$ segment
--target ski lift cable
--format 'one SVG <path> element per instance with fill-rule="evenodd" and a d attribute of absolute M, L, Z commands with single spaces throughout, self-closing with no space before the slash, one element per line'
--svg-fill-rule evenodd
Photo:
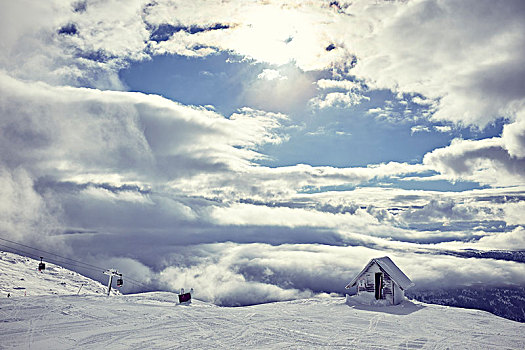
<path fill-rule="evenodd" d="M 100 272 L 102 270 L 79 265 L 68 262 L 66 262 L 58 261 L 52 258 L 51 259 L 47 258 L 46 257 L 46 262 L 49 262 L 54 264 L 58 266 L 67 265 L 65 266 L 71 267 L 71 266 L 94 271 L 96 272 Z M 0 247 L 3 247 L 16 252 L 23 254 L 26 256 L 34 259 L 37 260 L 37 255 L 34 254 L 17 248 L 8 246 L 0 243 Z M 128 283 L 138 286 L 147 287 L 143 284 L 135 281 L 130 278 L 126 278 L 129 279 Z"/>
<path fill-rule="evenodd" d="M 66 265 L 68 267 L 77 267 L 88 270 L 99 272 L 104 269 L 97 268 L 93 268 L 76 264 L 69 262 L 58 261 L 52 258 L 46 258 L 45 260 L 58 266 Z M 23 254 L 23 255 L 37 260 L 38 256 L 33 253 L 13 247 L 2 244 L 0 246 L 19 253 Z M 131 278 L 126 277 L 127 280 L 129 280 L 128 282 L 136 286 L 146 287 L 147 286 Z"/>
<path fill-rule="evenodd" d="M 104 268 L 87 263 L 70 258 L 59 255 L 55 253 L 50 252 L 23 244 L 10 240 L 0 237 L 0 240 L 2 240 L 28 248 L 39 251 L 44 253 L 53 255 L 63 259 L 69 260 L 75 262 L 75 263 L 84 265 L 89 266 L 93 269 L 101 270 L 105 270 Z M 139 281 L 134 279 L 126 275 L 126 279 L 134 281 L 139 284 L 144 285 Z M 80 265 L 69 264 L 72 266 L 78 266 Z M 35 256 L 34 253 L 33 256 Z"/>
<path fill-rule="evenodd" d="M 87 263 L 70 258 L 66 257 L 37 248 L 26 245 L 16 242 L 0 237 L 0 240 L 2 240 L 15 244 L 28 248 L 39 251 L 44 253 L 53 255 L 63 259 L 69 260 L 79 264 L 85 265 L 98 270 L 105 270 L 104 268 Z M 138 283 L 140 283 L 140 281 L 135 280 L 128 276 L 126 276 L 127 279 L 132 280 Z M 80 265 L 76 265 L 70 264 L 73 266 L 78 266 Z M 35 257 L 37 255 L 31 254 Z"/>
<path fill-rule="evenodd" d="M 64 265 L 72 266 L 95 271 L 99 271 L 102 269 L 97 269 L 80 265 L 68 262 L 58 261 L 56 259 L 50 258 L 46 258 L 46 261 L 55 264 L 59 266 Z M 2 244 L 0 244 L 0 246 L 23 254 L 26 256 L 33 258 L 36 260 L 38 259 L 38 254 L 31 253 L 24 250 L 22 250 L 18 248 L 12 247 Z"/>
<path fill-rule="evenodd" d="M 50 252 L 37 248 L 26 245 L 16 242 L 0 237 L 0 240 L 3 240 L 13 244 L 19 245 L 28 248 L 52 255 L 59 257 L 63 259 L 74 261 L 74 262 L 79 263 L 90 266 L 97 269 L 103 269 L 103 268 L 83 262 L 75 260 L 71 258 L 66 257 Z"/>
<path fill-rule="evenodd" d="M 103 271 L 107 269 L 87 263 L 70 258 L 65 257 L 57 254 L 23 244 L 16 242 L 0 237 L 0 241 L 1 240 L 14 244 L 18 245 L 41 252 L 48 254 L 67 260 L 74 262 L 75 264 L 68 262 L 64 262 L 53 259 L 46 258 L 47 261 L 57 264 L 57 265 L 64 264 L 71 266 L 79 267 L 90 270 L 95 271 Z M 31 257 L 39 257 L 39 254 L 30 253 L 26 251 L 16 248 L 0 244 L 0 246 L 19 251 L 20 252 Z M 126 279 L 131 281 L 140 286 L 146 286 L 139 281 L 138 281 L 126 275 Z"/>
<path fill-rule="evenodd" d="M 22 253 L 26 256 L 30 257 L 36 260 L 36 255 L 20 249 L 12 247 L 2 244 L 0 244 L 0 247 L 8 248 L 8 249 L 16 251 Z"/>
<path fill-rule="evenodd" d="M 95 271 L 100 271 L 99 267 L 96 269 L 69 262 L 59 261 L 53 258 L 46 258 L 46 261 L 59 265 L 65 265 L 79 267 Z M 0 244 L 0 246 L 4 247 L 17 252 L 24 254 L 24 255 L 35 259 L 36 260 L 38 260 L 39 256 L 38 254 L 31 253 L 24 250 L 22 250 L 18 248 L 12 247 L 2 244 Z"/>

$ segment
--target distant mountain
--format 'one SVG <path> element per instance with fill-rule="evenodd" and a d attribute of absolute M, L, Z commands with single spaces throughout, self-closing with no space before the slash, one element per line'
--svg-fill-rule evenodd
<path fill-rule="evenodd" d="M 443 250 L 439 253 L 442 254 L 456 256 L 466 258 L 491 259 L 500 260 L 521 262 L 525 262 L 525 251 L 521 250 L 514 251 L 510 250 L 487 250 L 487 251 L 472 249 L 464 249 L 455 251 L 449 250 Z"/>
<path fill-rule="evenodd" d="M 105 286 L 98 282 L 67 269 L 45 261 L 45 270 L 38 272 L 38 265 L 40 261 L 13 253 L 0 251 L 0 295 L 4 297 L 9 294 L 11 297 L 22 296 L 50 295 L 91 294 L 105 294 L 107 290 Z M 112 294 L 120 294 L 118 290 L 112 289 Z"/>
<path fill-rule="evenodd" d="M 422 290 L 408 290 L 406 294 L 409 298 L 428 303 L 458 307 L 484 310 L 508 319 L 521 322 L 525 322 L 525 287 L 495 287 L 471 286 L 471 287 L 444 289 Z"/>

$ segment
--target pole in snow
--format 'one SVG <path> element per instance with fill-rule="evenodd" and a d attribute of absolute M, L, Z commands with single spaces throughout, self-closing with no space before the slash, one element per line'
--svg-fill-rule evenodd
<path fill-rule="evenodd" d="M 109 276 L 108 288 L 107 292 L 107 296 L 111 295 L 110 294 L 111 289 L 112 285 L 112 282 L 113 276 L 111 273 Z"/>
<path fill-rule="evenodd" d="M 108 286 L 107 294 L 109 297 L 110 293 L 112 284 L 113 277 L 116 276 L 122 277 L 122 274 L 117 271 L 118 270 L 113 269 L 109 269 L 109 270 L 104 271 L 104 274 L 109 275 L 109 279 Z"/>

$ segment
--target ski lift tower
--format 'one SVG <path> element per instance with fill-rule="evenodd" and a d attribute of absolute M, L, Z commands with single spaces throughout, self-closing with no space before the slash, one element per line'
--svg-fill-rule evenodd
<path fill-rule="evenodd" d="M 112 284 L 113 277 L 115 276 L 119 277 L 120 280 L 122 280 L 122 274 L 120 273 L 115 269 L 109 269 L 105 271 L 104 270 L 104 274 L 109 275 L 109 279 L 108 286 L 107 294 L 109 297 L 110 293 Z"/>

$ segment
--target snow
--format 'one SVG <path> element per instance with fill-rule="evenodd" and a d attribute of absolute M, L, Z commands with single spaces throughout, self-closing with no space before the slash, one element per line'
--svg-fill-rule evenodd
<path fill-rule="evenodd" d="M 221 307 L 197 301 L 189 305 L 181 305 L 176 302 L 176 294 L 165 292 L 155 292 L 142 294 L 107 297 L 100 295 L 41 296 L 6 298 L 0 301 L 0 312 L 3 322 L 0 332 L 0 343 L 5 347 L 19 347 L 41 349 L 68 349 L 72 348 L 93 349 L 108 347 L 120 349 L 139 348 L 254 348 L 332 348 L 339 347 L 385 349 L 390 348 L 525 348 L 525 325 L 498 317 L 482 311 L 462 309 L 408 302 L 388 307 L 352 307 L 347 305 L 342 297 L 327 297 L 233 308 Z"/>
<path fill-rule="evenodd" d="M 383 306 L 392 305 L 389 301 L 385 299 L 381 299 L 377 300 L 375 297 L 375 293 L 371 292 L 360 292 L 359 295 L 346 295 L 346 303 L 351 306 L 367 305 L 376 306 Z"/>
<path fill-rule="evenodd" d="M 383 257 L 371 259 L 369 263 L 365 267 L 345 288 L 349 288 L 353 286 L 357 281 L 360 276 L 364 274 L 373 263 L 377 263 L 390 277 L 393 280 L 404 290 L 405 290 L 415 285 L 399 268 L 388 256 Z"/>
<path fill-rule="evenodd" d="M 386 257 L 378 258 L 374 259 L 381 267 L 391 278 L 393 280 L 404 290 L 405 290 L 415 285 L 399 268 L 388 256 L 384 256 Z"/>
<path fill-rule="evenodd" d="M 107 292 L 107 287 L 98 282 L 62 267 L 45 261 L 46 267 L 42 272 L 38 272 L 38 265 L 40 261 L 12 253 L 0 251 L 0 296 L 7 296 L 8 292 L 11 296 L 21 296 L 77 294 L 80 289 L 80 294 L 103 294 Z M 112 294 L 119 294 L 117 290 L 112 290 Z"/>
<path fill-rule="evenodd" d="M 120 349 L 139 348 L 258 349 L 319 349 L 348 348 L 371 349 L 435 349 L 458 348 L 465 349 L 496 348 L 525 349 L 525 324 L 504 319 L 483 311 L 426 304 L 407 300 L 397 306 L 380 306 L 346 303 L 344 298 L 324 295 L 314 298 L 241 307 L 222 307 L 196 300 L 186 306 L 177 303 L 177 294 L 166 292 L 106 296 L 95 292 L 76 296 L 76 290 L 70 294 L 16 295 L 10 298 L 0 298 L 0 348 L 69 349 L 96 349 L 105 348 Z M 9 262 L 1 255 L 2 284 L 8 268 L 18 265 Z M 75 275 L 62 274 L 58 281 L 80 278 Z M 28 289 L 33 291 L 28 279 L 24 277 Z M 28 271 L 26 275 L 32 275 L 34 271 Z"/>

